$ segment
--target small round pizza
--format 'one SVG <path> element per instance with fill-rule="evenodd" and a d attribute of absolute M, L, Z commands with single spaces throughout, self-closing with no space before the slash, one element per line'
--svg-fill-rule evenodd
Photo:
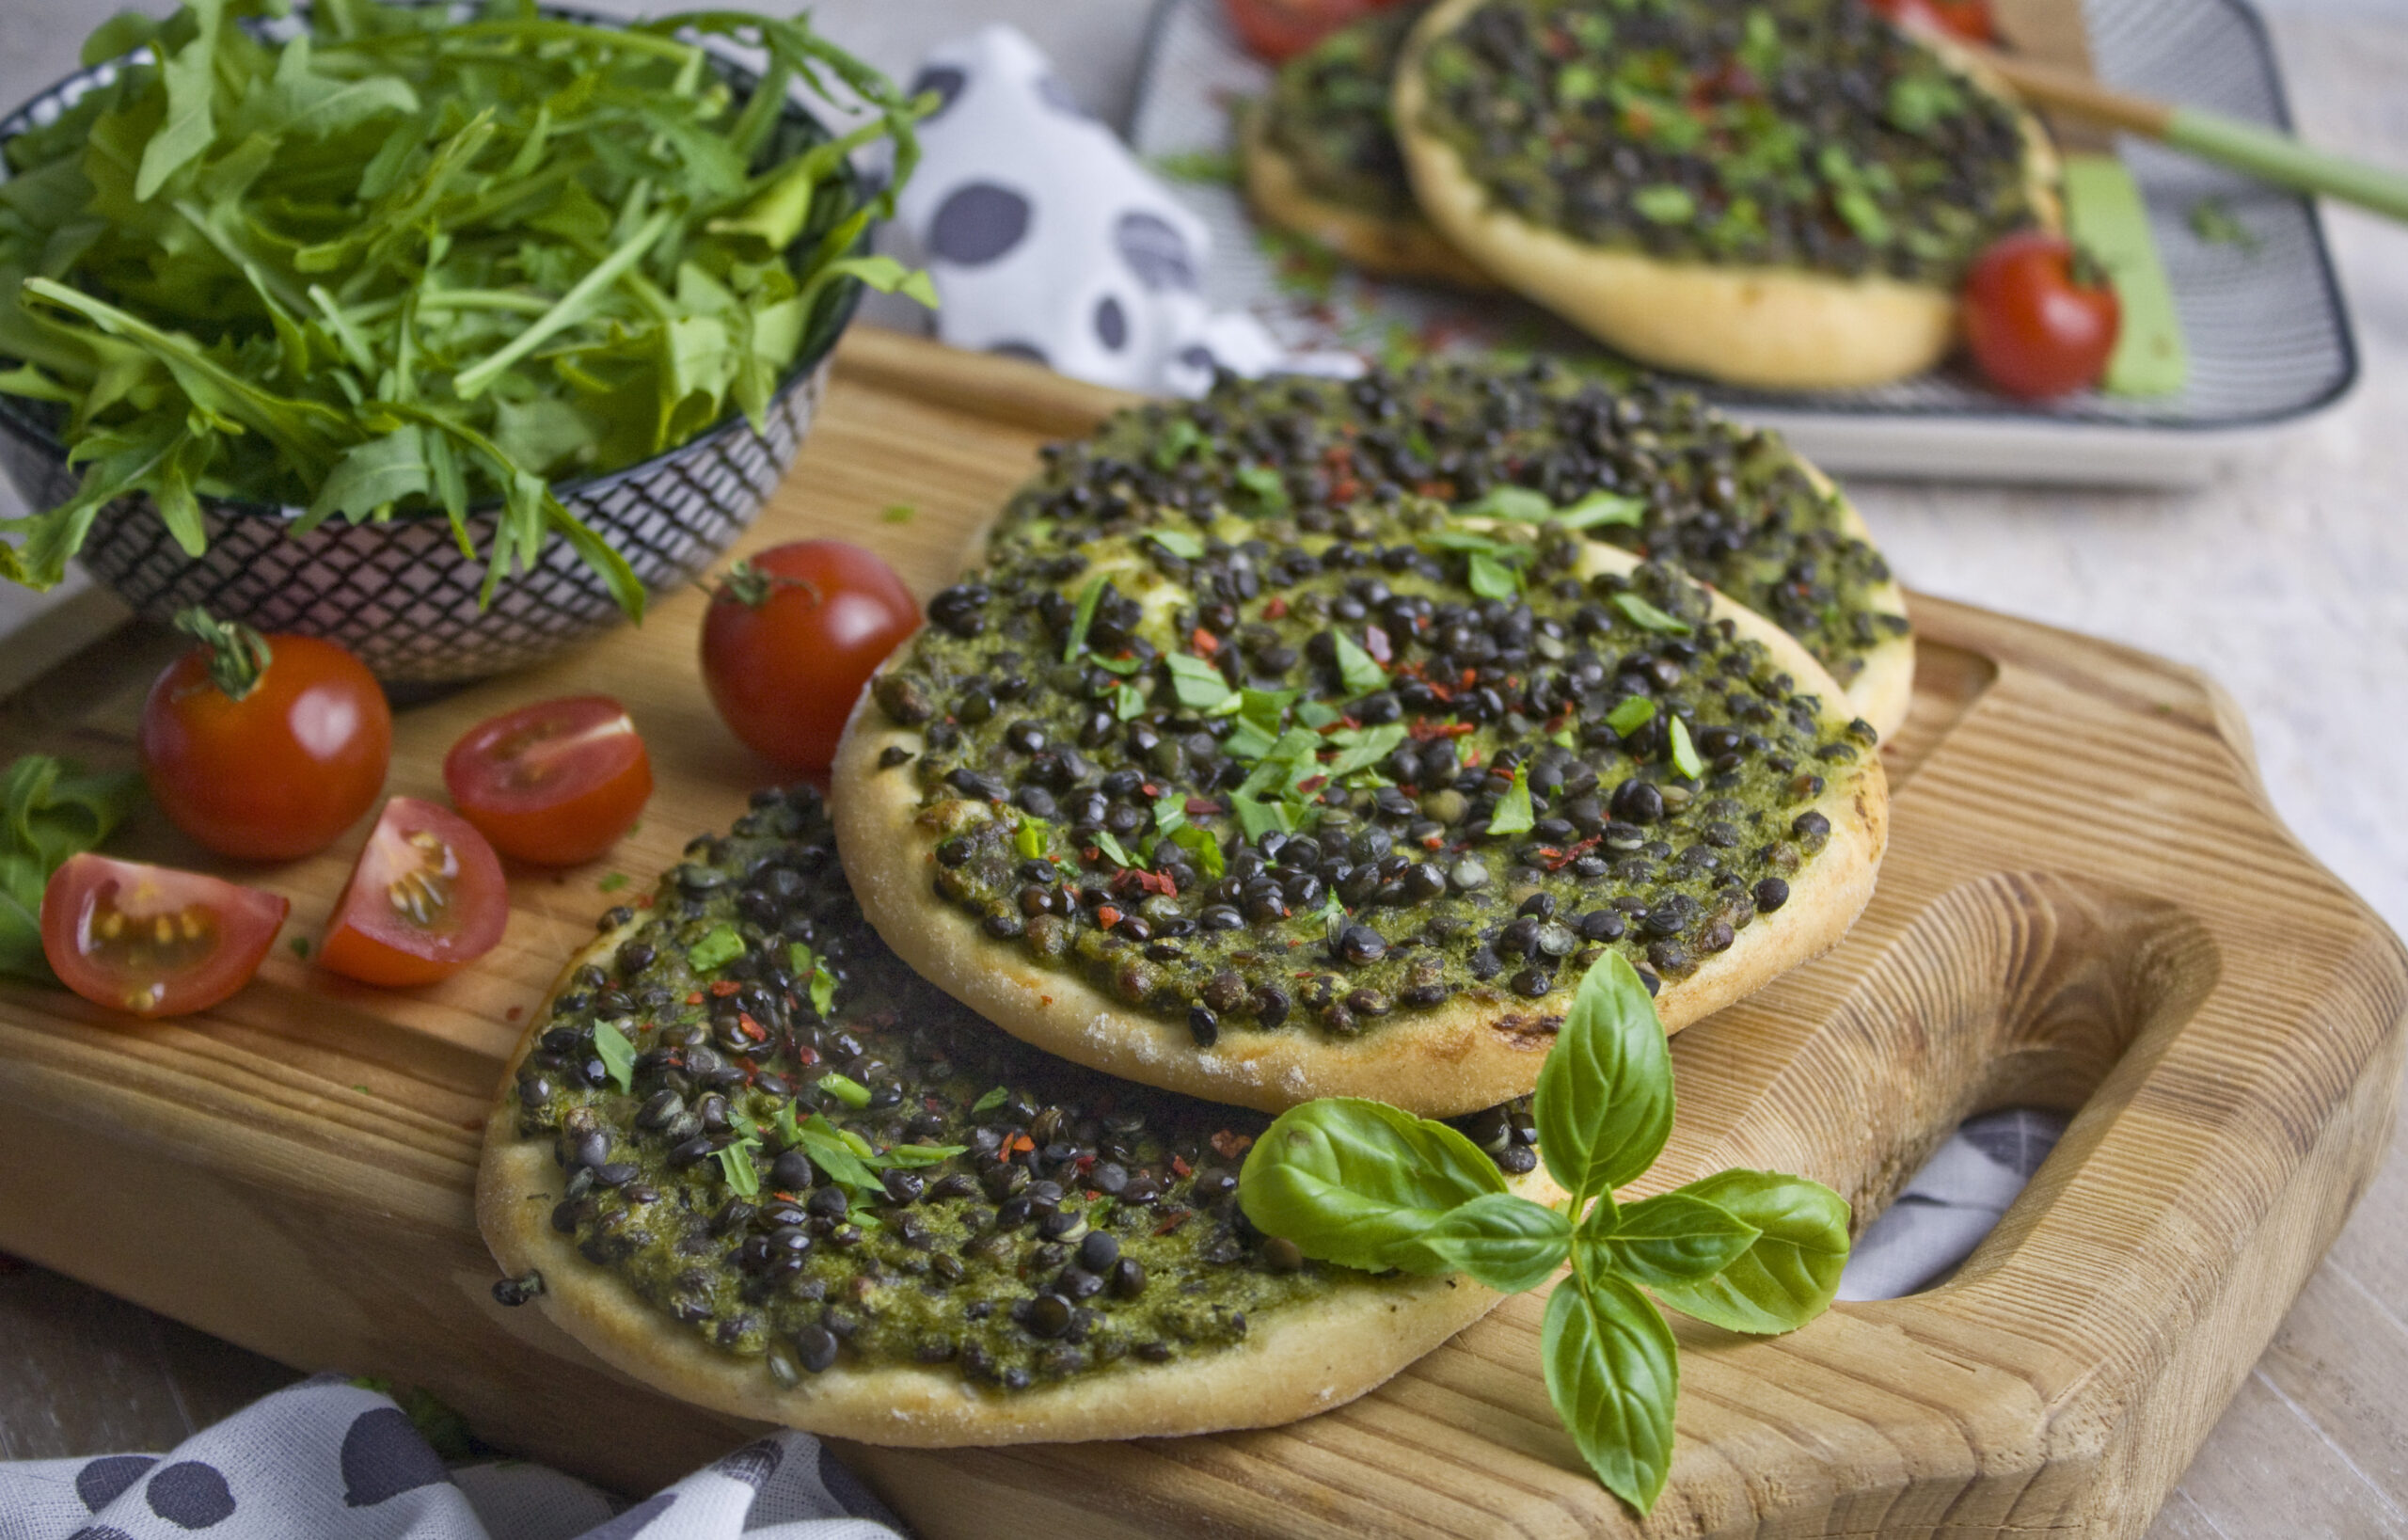
<path fill-rule="evenodd" d="M 480 1228 L 509 1278 L 497 1295 L 529 1300 L 604 1360 L 654 1388 L 726 1412 L 877 1444 L 943 1447 L 1182 1435 L 1289 1421 L 1358 1397 L 1488 1310 L 1500 1297 L 1469 1279 L 1370 1274 L 1315 1262 L 1252 1229 L 1236 1203 L 1236 1175 L 1265 1118 L 1108 1079 L 1040 1054 L 992 1028 L 911 974 L 865 924 L 848 893 L 816 792 L 763 792 L 729 836 L 696 840 L 642 910 L 618 910 L 569 965 L 520 1044 L 488 1122 L 477 1195 Z M 1527 1101 L 1460 1120 L 1512 1190 L 1545 1203 L 1561 1198 L 1538 1161 Z"/>
<path fill-rule="evenodd" d="M 1741 7 L 1689 0 L 1443 0 L 1416 28 L 1399 66 L 1392 108 L 1406 164 L 1424 217 L 1488 273 L 1635 358 L 1740 385 L 1782 389 L 1864 387 L 1919 373 L 1939 361 L 1956 338 L 1960 283 L 1978 255 L 2003 234 L 2059 224 L 2056 159 L 2041 127 L 1994 79 L 1948 48 L 1909 36 L 1856 0 L 1751 0 Z"/>
<path fill-rule="evenodd" d="M 1620 392 L 1545 359 L 1511 370 L 1469 360 L 1433 361 L 1353 381 L 1221 378 L 1206 401 L 1139 407 L 1114 415 L 1086 437 L 1049 447 L 1043 470 L 1009 500 L 990 543 L 999 560 L 1048 546 L 1072 551 L 1151 505 L 1205 516 L 1219 508 L 1257 516 L 1419 494 L 1463 508 L 1534 513 L 1577 505 L 1580 532 L 1647 559 L 1676 564 L 1784 628 L 1845 688 L 1846 706 L 1887 738 L 1902 725 L 1910 703 L 1915 651 L 1902 590 L 1852 504 L 1818 469 L 1791 452 L 1778 434 L 1735 422 L 1687 390 L 1647 378 Z"/>
<path fill-rule="evenodd" d="M 1244 105 L 1237 118 L 1244 189 L 1256 213 L 1263 221 L 1322 244 L 1367 272 L 1385 277 L 1434 280 L 1478 290 L 1494 286 L 1486 275 L 1441 238 L 1418 214 L 1389 116 L 1394 64 L 1401 47 L 1430 0 L 1389 6 L 1339 31 L 1280 67 L 1263 99 Z"/>
<path fill-rule="evenodd" d="M 1048 1051 L 1125 1079 L 1271 1111 L 1329 1094 L 1370 1097 L 1428 1116 L 1459 1115 L 1530 1090 L 1578 976 L 1608 946 L 1622 949 L 1652 983 L 1667 1027 L 1683 1026 L 1835 944 L 1869 898 L 1887 821 L 1875 734 L 1793 638 L 1706 587 L 1549 521 L 1456 516 L 1438 500 L 1408 496 L 1396 504 L 1252 518 L 1141 512 L 1072 549 L 1044 544 L 996 561 L 931 600 L 928 625 L 884 664 L 848 725 L 832 774 L 840 851 L 868 919 L 912 967 L 999 1025 Z"/>

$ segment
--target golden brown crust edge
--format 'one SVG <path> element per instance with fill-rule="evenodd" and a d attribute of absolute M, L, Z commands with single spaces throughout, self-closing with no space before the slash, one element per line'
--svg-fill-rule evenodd
<path fill-rule="evenodd" d="M 1569 319 L 1605 342 L 1649 363 L 1745 386 L 1779 390 L 1864 388 L 1921 373 L 1941 360 L 1956 340 L 1957 301 L 1950 291 L 1878 276 L 1853 279 L 1786 268 L 1681 262 L 1585 246 L 1559 232 L 1497 213 L 1450 146 L 1418 126 L 1426 100 L 1419 65 L 1428 45 L 1487 0 L 1444 0 L 1418 24 L 1400 56 L 1393 116 L 1418 202 L 1442 236 L 1498 279 Z M 2028 112 L 2021 112 L 2027 180 L 2042 224 L 2056 227 L 2055 156 L 2044 131 Z M 1941 55 L 1995 96 L 2015 100 L 1996 79 L 1944 47 Z"/>
<path fill-rule="evenodd" d="M 832 807 L 840 855 L 856 896 L 878 933 L 920 974 L 989 1020 L 1045 1051 L 1119 1077 L 1212 1100 L 1274 1112 L 1323 1095 L 1380 1099 L 1426 1117 L 1460 1116 L 1530 1091 L 1560 1016 L 1536 1004 L 1456 998 L 1345 1042 L 1323 1040 L 1303 1031 L 1225 1030 L 1212 1049 L 1199 1049 L 1184 1026 L 1129 1009 L 1078 975 L 1038 967 L 1022 949 L 987 938 L 970 916 L 934 893 L 929 875 L 933 842 L 922 829 L 912 777 L 876 767 L 888 745 L 917 753 L 919 734 L 888 722 L 865 691 L 848 724 L 833 768 Z M 1876 754 L 1866 754 L 1846 773 L 1832 775 L 1814 807 L 1831 821 L 1830 841 L 1793 885 L 1788 904 L 1740 930 L 1735 944 L 1686 979 L 1665 984 L 1656 1003 L 1669 1033 L 1725 1007 L 1837 944 L 1869 899 L 1887 833 L 1887 784 Z M 1715 613 L 1766 645 L 1804 691 L 1836 703 L 1846 695 L 1795 639 L 1716 592 Z M 1627 571 L 1638 560 L 1616 548 L 1591 542 L 1585 571 Z"/>
<path fill-rule="evenodd" d="M 1236 1346 L 1162 1365 L 1124 1364 L 1085 1380 L 1007 1394 L 979 1389 L 941 1369 L 836 1367 L 788 1391 L 773 1383 L 761 1360 L 721 1352 L 646 1303 L 616 1273 L 588 1262 L 548 1221 L 562 1183 L 548 1141 L 518 1136 L 512 1092 L 517 1068 L 545 1018 L 540 1008 L 512 1056 L 487 1121 L 475 1197 L 480 1231 L 506 1277 L 540 1271 L 546 1283 L 533 1306 L 606 1363 L 648 1386 L 715 1410 L 877 1445 L 944 1447 L 1180 1436 L 1281 1423 L 1345 1404 L 1370 1390 L 1493 1309 L 1503 1297 L 1467 1278 L 1387 1278 L 1323 1300 L 1279 1310 Z M 600 936 L 568 961 L 552 992 L 580 965 L 608 959 L 640 921 Z M 1563 1198 L 1542 1167 L 1509 1183 L 1519 1195 L 1548 1204 Z"/>
<path fill-rule="evenodd" d="M 1328 246 L 1350 263 L 1375 276 L 1438 282 L 1471 291 L 1494 291 L 1497 282 L 1419 217 L 1385 217 L 1322 198 L 1307 188 L 1291 160 L 1268 140 L 1265 123 L 1269 110 L 1259 103 L 1241 115 L 1240 147 L 1246 196 L 1257 216 L 1264 222 Z"/>

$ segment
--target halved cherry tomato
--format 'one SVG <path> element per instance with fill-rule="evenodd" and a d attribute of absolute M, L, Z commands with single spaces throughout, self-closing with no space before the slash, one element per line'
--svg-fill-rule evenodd
<path fill-rule="evenodd" d="M 444 761 L 444 781 L 459 812 L 502 853 L 531 863 L 564 865 L 594 859 L 611 847 L 635 820 L 654 788 L 647 750 L 624 707 L 606 696 L 583 696 L 547 701 L 489 719 L 467 731 L 453 746 Z"/>
<path fill-rule="evenodd" d="M 357 658 L 332 643 L 282 633 L 271 637 L 190 611 L 177 621 L 202 643 L 163 671 L 145 703 L 138 738 L 140 758 L 152 797 L 176 825 L 212 851 L 245 860 L 290 860 L 322 850 L 370 808 L 382 786 L 390 753 L 392 719 L 381 687 Z"/>
<path fill-rule="evenodd" d="M 422 986 L 450 976 L 493 949 L 503 934 L 509 897 L 499 861 L 483 836 L 456 814 L 417 799 L 397 796 L 388 802 L 356 862 L 318 955 L 324 967 L 360 982 L 391 987 Z"/>
<path fill-rule="evenodd" d="M 2001 238 L 1983 254 L 1969 275 L 1964 294 L 1964 325 L 1968 343 L 1982 373 L 2004 393 L 2030 400 L 2062 395 L 2097 383 L 2113 353 L 2120 325 L 2120 304 L 2103 275 L 2083 273 L 2073 246 L 2060 236 L 2027 230 Z"/>
<path fill-rule="evenodd" d="M 1872 8 L 1907 30 L 1938 34 L 1974 43 L 1991 43 L 1996 36 L 1989 0 L 1870 0 Z"/>
<path fill-rule="evenodd" d="M 821 771 L 830 765 L 848 716 L 876 666 L 918 626 L 919 608 L 894 570 L 876 554 L 846 543 L 822 540 L 795 543 L 767 549 L 732 569 L 708 608 L 702 635 L 702 668 L 714 705 L 736 735 L 763 756 L 789 770 Z"/>
<path fill-rule="evenodd" d="M 230 996 L 254 976 L 290 909 L 283 897 L 195 873 L 86 853 L 73 855 L 53 874 L 44 891 L 40 918 L 44 954 L 54 971 L 71 990 L 97 1004 L 147 1016 L 178 1015 L 207 1008 Z"/>
<path fill-rule="evenodd" d="M 1275 63 L 1305 52 L 1330 33 L 1396 0 L 1224 0 L 1228 16 L 1246 50 L 1259 57 Z"/>

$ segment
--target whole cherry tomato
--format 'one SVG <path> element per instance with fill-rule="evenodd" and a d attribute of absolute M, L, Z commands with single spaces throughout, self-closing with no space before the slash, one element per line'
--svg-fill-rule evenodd
<path fill-rule="evenodd" d="M 603 854 L 632 825 L 654 788 L 647 750 L 624 707 L 609 697 L 588 695 L 544 702 L 490 719 L 472 728 L 454 744 L 444 761 L 444 781 L 459 812 L 499 851 L 526 862 L 559 865 L 579 864 Z"/>
<path fill-rule="evenodd" d="M 1397 0 L 1224 0 L 1228 15 L 1244 48 L 1258 56 L 1275 63 L 1305 52 L 1329 34 Z"/>
<path fill-rule="evenodd" d="M 714 705 L 736 735 L 759 754 L 786 770 L 821 771 L 831 764 L 848 715 L 877 665 L 918 626 L 919 608 L 888 564 L 869 550 L 836 541 L 804 541 L 767 549 L 732 569 L 712 599 L 702 633 L 702 669 Z"/>
<path fill-rule="evenodd" d="M 1871 8 L 1906 30 L 1933 33 L 1984 45 L 1995 40 L 1995 27 L 1988 0 L 1870 0 Z"/>
<path fill-rule="evenodd" d="M 326 969 L 364 983 L 394 987 L 419 986 L 449 977 L 494 948 L 503 934 L 509 904 L 506 881 L 495 851 L 476 830 L 449 810 L 410 797 L 388 800 L 356 864 L 317 957 Z"/>
<path fill-rule="evenodd" d="M 176 825 L 209 849 L 241 860 L 293 860 L 325 849 L 372 805 L 384 781 L 390 751 L 392 720 L 382 689 L 359 659 L 337 644 L 290 633 L 266 637 L 240 624 L 221 624 L 196 608 L 176 622 L 201 643 L 169 665 L 153 685 L 144 706 L 138 736 L 139 755 L 151 796 Z"/>
<path fill-rule="evenodd" d="M 2052 234 L 2028 230 L 2002 238 L 1982 254 L 1969 276 L 1964 294 L 1964 325 L 1970 348 L 1982 373 L 2004 392 L 2026 400 L 2067 394 L 2098 382 L 2115 347 L 2120 325 L 2120 301 L 2102 275 L 2088 270 L 2068 242 Z"/>
<path fill-rule="evenodd" d="M 72 856 L 53 874 L 44 891 L 40 917 L 43 951 L 52 968 L 71 990 L 97 1004 L 147 1016 L 180 1015 L 212 1007 L 234 993 L 254 976 L 289 911 L 289 901 L 279 896 L 207 876 L 85 853 Z"/>

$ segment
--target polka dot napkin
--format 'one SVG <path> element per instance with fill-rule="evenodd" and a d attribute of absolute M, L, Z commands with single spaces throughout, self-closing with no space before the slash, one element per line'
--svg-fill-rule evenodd
<path fill-rule="evenodd" d="M 925 155 L 880 241 L 887 253 L 930 273 L 942 302 L 932 320 L 936 337 L 953 346 L 1030 358 L 1083 379 L 1151 394 L 1200 395 L 1219 367 L 1250 376 L 1277 370 L 1352 374 L 1361 366 L 1350 354 L 1290 354 L 1249 313 L 1209 310 L 1201 291 L 1212 241 L 1204 225 L 1070 96 L 1040 52 L 1018 30 L 996 24 L 932 49 L 911 85 L 914 91 L 935 91 L 943 104 L 920 126 Z"/>
<path fill-rule="evenodd" d="M 902 1525 L 810 1436 L 791 1432 L 757 1440 L 630 1507 L 591 1486 L 540 1466 L 512 1462 L 448 1468 L 390 1398 L 325 1375 L 273 1394 L 167 1453 L 0 1464 L 0 1540 L 182 1540 L 197 1532 L 240 1540 L 901 1540 Z"/>

